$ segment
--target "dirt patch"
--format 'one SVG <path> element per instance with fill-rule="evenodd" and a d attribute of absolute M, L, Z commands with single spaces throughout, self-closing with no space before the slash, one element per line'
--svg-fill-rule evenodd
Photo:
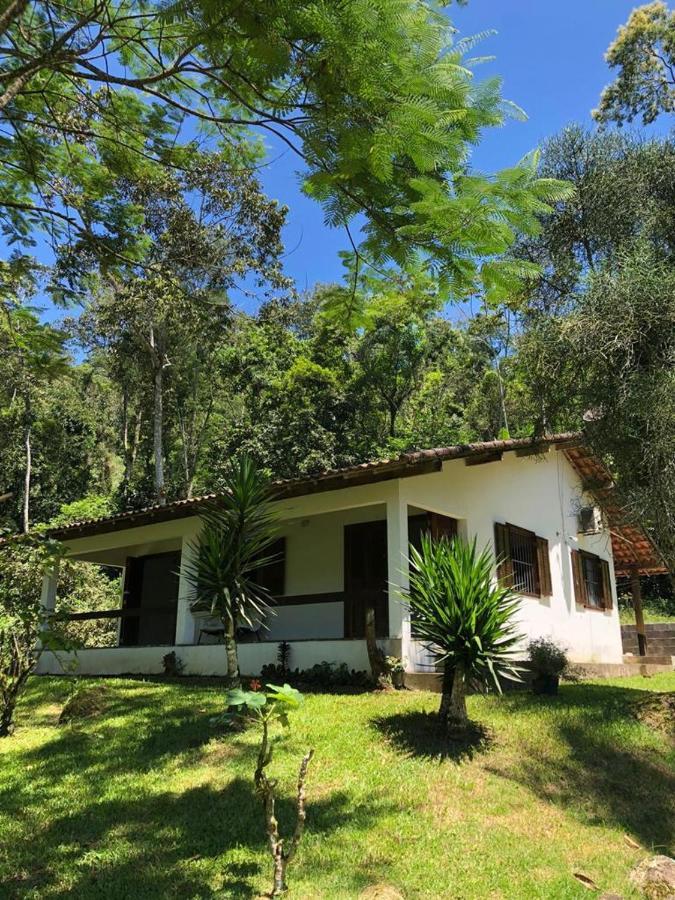
<path fill-rule="evenodd" d="M 399 890 L 392 886 L 384 884 L 377 884 L 369 887 L 359 894 L 359 900 L 404 900 L 404 896 Z"/>
<path fill-rule="evenodd" d="M 635 704 L 634 715 L 640 722 L 657 731 L 667 736 L 675 744 L 675 691 L 665 693 L 654 693 Z"/>
<path fill-rule="evenodd" d="M 105 712 L 109 705 L 111 699 L 110 690 L 106 685 L 96 685 L 98 686 L 78 690 L 68 699 L 63 708 L 59 717 L 59 724 L 66 724 L 94 718 Z"/>

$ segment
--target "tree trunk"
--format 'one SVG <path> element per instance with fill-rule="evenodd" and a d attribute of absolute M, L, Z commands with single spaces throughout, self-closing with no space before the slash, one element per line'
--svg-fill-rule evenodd
<path fill-rule="evenodd" d="M 450 707 L 450 701 L 452 693 L 454 676 L 454 667 L 447 661 L 444 666 L 442 685 L 442 694 L 439 712 L 439 716 L 442 722 L 446 722 Z"/>
<path fill-rule="evenodd" d="M 452 674 L 452 686 L 446 701 L 445 692 L 441 704 L 442 723 L 448 736 L 452 738 L 460 736 L 466 731 L 468 724 L 468 715 L 466 705 L 466 689 L 464 666 L 460 663 L 455 665 Z"/>
<path fill-rule="evenodd" d="M 225 629 L 225 636 L 224 634 L 228 669 L 228 676 L 231 687 L 240 687 L 241 683 L 235 632 L 235 625 L 233 617 L 228 615 L 224 618 L 223 622 Z"/>
<path fill-rule="evenodd" d="M 286 876 L 287 867 L 295 856 L 304 831 L 306 816 L 306 793 L 305 786 L 308 768 L 314 753 L 313 749 L 309 750 L 302 759 L 298 775 L 296 809 L 296 822 L 294 832 L 290 840 L 288 849 L 284 849 L 284 839 L 280 837 L 278 821 L 275 812 L 275 795 L 276 781 L 268 778 L 265 770 L 272 758 L 272 747 L 269 741 L 268 719 L 263 716 L 262 723 L 263 730 L 254 777 L 255 788 L 263 803 L 265 826 L 268 842 L 273 861 L 273 885 L 270 897 L 280 897 L 287 891 Z"/>
<path fill-rule="evenodd" d="M 25 456 L 24 495 L 23 500 L 22 523 L 23 532 L 28 534 L 30 525 L 30 496 L 32 472 L 31 419 L 31 410 L 30 401 L 26 399 Z"/>
<path fill-rule="evenodd" d="M 398 413 L 398 408 L 393 404 L 388 404 L 389 408 L 389 436 L 393 438 L 396 437 L 396 421 Z"/>
<path fill-rule="evenodd" d="M 391 679 L 388 673 L 385 661 L 385 655 L 378 645 L 376 637 L 375 610 L 368 600 L 365 612 L 365 636 L 369 663 L 373 680 L 375 684 L 381 687 L 391 687 Z"/>
<path fill-rule="evenodd" d="M 500 407 L 504 428 L 507 434 L 509 433 L 509 425 L 506 407 L 506 400 L 505 391 L 499 359 L 496 359 L 496 372 L 498 380 L 498 384 L 500 399 Z"/>
<path fill-rule="evenodd" d="M 153 429 L 154 472 L 155 492 L 158 503 L 162 505 L 166 504 L 163 453 L 163 369 L 161 361 L 155 366 L 154 379 Z"/>

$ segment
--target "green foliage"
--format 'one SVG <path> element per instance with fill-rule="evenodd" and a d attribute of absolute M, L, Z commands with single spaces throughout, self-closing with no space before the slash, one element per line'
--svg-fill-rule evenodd
<path fill-rule="evenodd" d="M 54 649 L 60 646 L 58 635 L 50 628 L 49 614 L 41 605 L 40 591 L 43 574 L 52 570 L 58 565 L 62 552 L 60 545 L 53 541 L 25 537 L 20 540 L 6 539 L 0 547 L 0 737 L 9 735 L 13 729 L 15 708 L 29 676 L 36 666 L 39 656 L 36 650 L 39 637 L 42 646 Z"/>
<path fill-rule="evenodd" d="M 656 0 L 632 11 L 626 24 L 619 28 L 617 36 L 608 49 L 606 59 L 610 67 L 620 69 L 615 81 L 604 89 L 598 109 L 594 110 L 594 116 L 601 123 L 614 122 L 621 126 L 625 122 L 630 122 L 640 114 L 644 125 L 651 123 L 661 114 L 672 114 L 675 110 L 675 12 L 660 0 Z"/>
<path fill-rule="evenodd" d="M 123 178 L 160 186 L 166 169 L 190 171 L 197 145 L 219 146 L 238 164 L 250 165 L 260 151 L 253 134 L 273 135 L 302 159 L 304 191 L 322 203 L 328 223 L 345 228 L 358 213 L 366 216 L 365 236 L 357 258 L 406 266 L 421 252 L 453 294 L 463 297 L 481 285 L 493 299 L 531 273 L 528 266 L 498 259 L 520 231 L 536 231 L 538 214 L 562 196 L 565 187 L 537 179 L 533 157 L 490 178 L 466 171 L 470 151 L 486 128 L 498 126 L 519 110 L 501 99 L 499 78 L 477 83 L 466 55 L 473 41 L 456 42 L 450 22 L 434 4 L 403 0 L 355 0 L 338 4 L 317 4 L 311 0 L 177 0 L 171 3 L 106 0 L 94 6 L 53 1 L 18 3 L 8 8 L 0 54 L 6 76 L 0 101 L 5 117 L 0 204 L 9 238 L 30 244 L 33 230 L 42 229 L 54 243 L 76 244 L 111 271 L 121 260 L 138 261 L 145 251 L 143 204 L 123 190 Z M 72 279 L 55 272 L 59 290 L 66 296 L 76 287 L 81 271 Z"/>
<path fill-rule="evenodd" d="M 193 604 L 225 617 L 240 615 L 251 625 L 254 616 L 264 613 L 269 596 L 264 588 L 254 582 L 253 575 L 258 568 L 274 561 L 274 557 L 266 554 L 276 537 L 277 529 L 275 514 L 272 507 L 268 478 L 258 470 L 250 457 L 244 454 L 232 461 L 223 495 L 216 501 L 205 503 L 201 513 L 204 524 L 199 537 L 190 548 L 195 560 L 186 562 L 186 573 L 192 584 Z"/>
<path fill-rule="evenodd" d="M 111 516 L 115 510 L 113 499 L 109 495 L 89 494 L 79 499 L 62 505 L 60 510 L 49 522 L 47 527 L 53 529 L 71 524 L 75 522 L 91 520 Z"/>
<path fill-rule="evenodd" d="M 510 589 L 493 583 L 493 558 L 488 548 L 478 553 L 475 538 L 470 544 L 460 539 L 435 541 L 424 534 L 420 550 L 411 547 L 410 566 L 410 587 L 404 598 L 411 610 L 414 631 L 417 637 L 425 642 L 438 661 L 451 669 L 462 666 L 466 678 L 487 686 L 491 683 L 500 692 L 500 678 L 519 679 L 514 656 L 520 638 L 514 618 L 521 602 Z"/>
<path fill-rule="evenodd" d="M 569 664 L 565 650 L 553 640 L 545 638 L 539 638 L 529 642 L 527 649 L 529 662 L 535 676 L 550 676 L 557 677 L 564 676 L 568 668 Z"/>
<path fill-rule="evenodd" d="M 254 719 L 264 721 L 268 723 L 277 722 L 287 728 L 289 724 L 288 716 L 290 712 L 298 709 L 304 699 L 302 694 L 286 682 L 282 687 L 271 684 L 266 684 L 267 692 L 247 690 L 239 688 L 229 690 L 226 695 L 226 706 L 228 711 L 234 711 L 238 716 L 243 712 Z"/>
<path fill-rule="evenodd" d="M 671 568 L 675 562 L 675 520 L 675 472 L 672 448 L 675 444 L 675 271 L 671 263 L 644 244 L 621 252 L 616 262 L 616 272 L 607 267 L 593 275 L 571 314 L 543 320 L 532 330 L 523 346 L 523 360 L 540 366 L 544 377 L 556 389 L 541 395 L 548 401 L 548 421 L 559 422 L 566 416 L 580 423 L 583 419 L 587 442 L 615 474 L 617 488 L 628 518 L 643 524 Z"/>
<path fill-rule="evenodd" d="M 577 194 L 544 220 L 541 238 L 522 244 L 518 251 L 540 262 L 547 273 L 538 284 L 523 315 L 524 331 L 518 338 L 516 366 L 530 390 L 532 418 L 537 432 L 584 429 L 589 445 L 615 475 L 617 494 L 627 517 L 645 526 L 671 569 L 675 558 L 672 511 L 675 507 L 672 446 L 674 442 L 673 383 L 674 360 L 673 261 L 675 257 L 675 150 L 671 139 L 647 142 L 611 133 L 592 135 L 572 126 L 548 144 L 543 154 L 542 173 L 573 177 Z"/>
<path fill-rule="evenodd" d="M 364 688 L 372 688 L 374 682 L 369 672 L 364 671 L 350 670 L 346 663 L 332 663 L 325 660 L 307 669 L 291 669 L 280 664 L 268 664 L 262 667 L 260 677 L 266 682 L 272 679 L 283 678 L 293 684 L 305 688 L 315 688 L 319 690 L 347 687 Z"/>
<path fill-rule="evenodd" d="M 236 687 L 240 678 L 235 637 L 239 622 L 243 621 L 251 627 L 262 623 L 272 598 L 267 589 L 258 582 L 258 570 L 276 559 L 268 552 L 277 535 L 276 514 L 272 506 L 268 479 L 255 465 L 249 456 L 243 454 L 229 464 L 223 495 L 216 501 L 205 503 L 200 512 L 203 523 L 198 539 L 191 543 L 187 558 L 182 560 L 182 571 L 190 584 L 190 599 L 193 610 L 207 611 L 221 618 L 225 626 L 225 639 L 228 657 L 228 674 Z"/>

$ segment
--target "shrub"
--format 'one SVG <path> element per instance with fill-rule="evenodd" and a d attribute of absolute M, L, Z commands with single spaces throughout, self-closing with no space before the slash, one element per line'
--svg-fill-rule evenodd
<path fill-rule="evenodd" d="M 373 681 L 369 672 L 351 669 L 344 663 L 336 664 L 327 661 L 323 661 L 307 669 L 284 670 L 280 664 L 268 664 L 262 667 L 260 676 L 263 681 L 272 681 L 284 677 L 289 684 L 322 689 L 328 689 L 338 687 L 346 687 L 373 688 Z"/>
<path fill-rule="evenodd" d="M 410 562 L 410 590 L 404 597 L 411 609 L 416 633 L 444 667 L 443 686 L 439 717 L 449 737 L 460 736 L 467 732 L 469 724 L 466 706 L 466 687 L 471 682 L 487 688 L 491 684 L 501 693 L 500 677 L 520 681 L 514 658 L 516 646 L 520 639 L 514 618 L 521 601 L 509 587 L 495 584 L 493 580 L 494 558 L 488 549 L 478 552 L 475 539 L 470 543 L 456 538 L 450 542 L 444 538 L 437 540 L 423 534 L 420 551 L 412 547 Z"/>
<path fill-rule="evenodd" d="M 40 604 L 43 573 L 56 565 L 61 555 L 61 546 L 55 542 L 37 537 L 23 537 L 15 540 L 8 540 L 0 548 L 0 738 L 13 732 L 16 705 L 27 680 L 36 667 L 40 654 L 39 646 L 55 648 L 59 642 L 49 626 L 48 614 Z"/>
<path fill-rule="evenodd" d="M 528 647 L 528 656 L 531 668 L 534 676 L 555 677 L 563 677 L 569 670 L 569 662 L 565 650 L 553 640 L 546 638 L 540 638 L 530 641 Z"/>
<path fill-rule="evenodd" d="M 184 669 L 184 664 L 175 651 L 171 651 L 164 655 L 162 661 L 163 662 L 164 674 L 171 677 L 181 676 Z"/>

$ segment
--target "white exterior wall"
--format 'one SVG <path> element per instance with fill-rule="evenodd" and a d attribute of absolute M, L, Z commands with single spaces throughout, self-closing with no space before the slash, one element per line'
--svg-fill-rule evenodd
<path fill-rule="evenodd" d="M 590 497 L 584 502 L 579 476 L 562 452 L 552 449 L 542 456 L 517 457 L 513 452 L 505 453 L 501 461 L 470 466 L 460 459 L 445 463 L 441 472 L 401 480 L 401 491 L 408 503 L 463 520 L 467 537 L 476 535 L 479 548 L 488 545 L 494 553 L 494 522 L 505 522 L 525 528 L 548 540 L 553 594 L 550 598 L 523 597 L 519 616 L 522 630 L 528 639 L 542 636 L 551 637 L 567 649 L 571 659 L 576 662 L 621 663 L 623 658 L 609 531 L 605 530 L 597 535 L 577 535 L 576 514 L 580 506 L 592 504 Z M 571 549 L 585 549 L 610 562 L 613 609 L 608 611 L 585 608 L 575 603 L 572 576 Z"/>
<path fill-rule="evenodd" d="M 227 662 L 224 644 L 183 646 L 104 648 L 80 650 L 76 653 L 63 653 L 43 652 L 36 670 L 38 674 L 62 674 L 75 672 L 81 675 L 155 675 L 164 673 L 162 657 L 174 649 L 184 666 L 184 675 L 223 676 L 227 674 Z M 290 664 L 294 668 L 308 668 L 321 662 L 346 663 L 351 670 L 368 671 L 368 659 L 365 640 L 334 641 L 326 640 L 293 642 Z M 277 645 L 273 642 L 239 645 L 238 653 L 241 672 L 245 675 L 257 675 L 265 664 L 277 662 Z M 397 648 L 384 640 L 384 651 L 396 652 Z"/>
<path fill-rule="evenodd" d="M 305 517 L 294 516 L 282 524 L 280 535 L 286 537 L 286 562 L 285 595 L 292 596 L 320 593 L 344 592 L 344 527 L 349 524 L 385 519 L 386 510 L 383 503 L 369 506 L 346 509 Z M 268 619 L 264 639 L 276 641 L 295 639 L 323 638 L 340 639 L 344 637 L 344 615 L 342 602 L 322 602 L 302 605 L 274 608 Z M 329 501 L 330 497 L 327 493 L 323 498 Z"/>
<path fill-rule="evenodd" d="M 553 593 L 550 598 L 523 597 L 520 613 L 521 630 L 527 639 L 547 635 L 565 647 L 574 662 L 621 663 L 622 651 L 609 532 L 579 537 L 576 532 L 576 512 L 584 503 L 579 477 L 563 453 L 552 449 L 543 455 L 518 457 L 512 452 L 505 453 L 501 461 L 468 467 L 462 459 L 444 463 L 439 472 L 297 497 L 279 502 L 283 534 L 286 538 L 286 595 L 344 591 L 344 553 L 343 532 L 345 524 L 388 518 L 390 617 L 391 652 L 415 660 L 415 647 L 409 644 L 409 623 L 404 609 L 396 597 L 396 587 L 407 585 L 407 569 L 402 550 L 407 547 L 407 513 L 410 506 L 458 518 L 462 536 L 476 536 L 479 547 L 488 545 L 494 553 L 494 522 L 507 522 L 530 530 L 548 540 Z M 343 641 L 343 604 L 327 602 L 276 608 L 263 643 L 240 644 L 241 671 L 254 674 L 264 662 L 274 661 L 278 640 L 294 641 L 292 667 L 306 667 L 322 661 L 345 661 L 352 668 L 368 668 L 363 641 Z M 68 541 L 72 555 L 93 561 L 122 564 L 126 556 L 182 548 L 197 534 L 199 519 L 192 517 Z M 614 609 L 607 611 L 582 608 L 574 603 L 570 550 L 584 549 L 610 561 Z M 170 648 L 140 648 L 87 649 L 78 653 L 80 672 L 91 674 L 162 672 L 161 658 Z M 186 606 L 185 585 L 180 586 L 176 650 L 190 674 L 222 674 L 223 645 L 189 646 L 198 639 L 199 629 Z M 50 654 L 45 654 L 38 671 L 62 671 Z"/>

